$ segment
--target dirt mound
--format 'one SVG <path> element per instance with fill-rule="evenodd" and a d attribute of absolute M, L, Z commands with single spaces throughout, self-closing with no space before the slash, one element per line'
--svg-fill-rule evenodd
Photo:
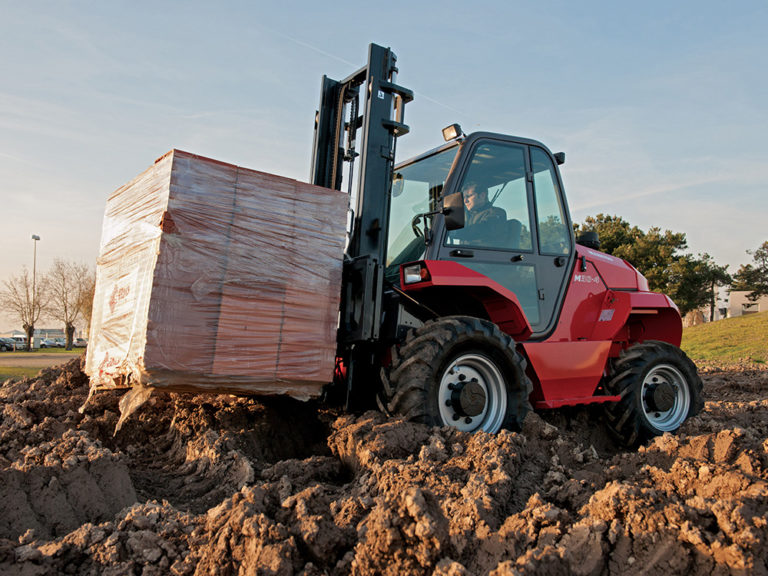
<path fill-rule="evenodd" d="M 78 360 L 33 379 L 4 383 L 0 389 L 0 572 L 4 574 L 435 574 L 442 575 L 495 574 L 768 573 L 768 371 L 714 371 L 704 374 L 706 409 L 674 435 L 666 435 L 635 452 L 619 452 L 607 438 L 596 408 L 530 414 L 521 433 L 471 434 L 388 419 L 376 412 L 348 415 L 285 399 L 256 400 L 221 396 L 155 395 L 113 435 L 118 416 L 119 393 L 99 393 L 79 412 L 89 390 Z"/>

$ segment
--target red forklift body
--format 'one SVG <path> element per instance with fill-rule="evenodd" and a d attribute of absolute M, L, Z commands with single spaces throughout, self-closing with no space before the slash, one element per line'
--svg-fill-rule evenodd
<path fill-rule="evenodd" d="M 518 342 L 529 361 L 528 374 L 535 386 L 531 398 L 534 408 L 555 408 L 568 405 L 615 402 L 621 397 L 606 394 L 600 387 L 609 358 L 618 356 L 621 351 L 633 343 L 648 340 L 662 340 L 679 347 L 682 331 L 682 323 L 677 307 L 666 295 L 648 291 L 647 280 L 625 260 L 582 246 L 577 246 L 577 256 L 557 323 L 552 333 L 542 339 L 529 340 L 532 330 L 514 293 L 484 275 L 453 261 L 424 261 L 414 264 L 421 267 L 419 281 L 407 280 L 404 272 L 410 265 L 401 267 L 401 285 L 406 292 L 436 292 L 448 288 L 460 288 L 465 298 L 479 300 L 487 314 L 488 318 Z"/>

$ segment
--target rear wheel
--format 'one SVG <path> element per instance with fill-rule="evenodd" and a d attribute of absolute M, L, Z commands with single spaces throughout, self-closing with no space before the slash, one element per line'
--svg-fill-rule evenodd
<path fill-rule="evenodd" d="M 393 349 L 393 360 L 389 373 L 384 375 L 380 404 L 389 412 L 431 425 L 449 425 L 468 432 L 479 430 L 494 433 L 503 428 L 520 429 L 523 420 L 531 408 L 528 398 L 532 388 L 531 380 L 525 374 L 526 361 L 517 350 L 513 339 L 503 332 L 493 323 L 472 317 L 448 317 L 429 322 L 414 331 L 402 345 Z"/>
<path fill-rule="evenodd" d="M 613 394 L 620 395 L 622 399 L 618 403 L 606 405 L 606 419 L 609 427 L 626 446 L 634 447 L 657 435 L 676 431 L 686 419 L 698 413 L 704 406 L 702 394 L 703 385 L 694 363 L 678 348 L 665 342 L 647 341 L 632 346 L 621 355 L 614 365 L 607 388 Z"/>

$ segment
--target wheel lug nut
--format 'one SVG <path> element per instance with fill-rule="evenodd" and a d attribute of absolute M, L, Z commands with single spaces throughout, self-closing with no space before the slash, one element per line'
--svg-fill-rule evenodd
<path fill-rule="evenodd" d="M 459 375 L 459 380 L 462 381 L 466 380 L 466 375 L 462 374 Z"/>
<path fill-rule="evenodd" d="M 453 418 L 454 421 L 458 421 L 460 418 L 460 416 L 458 414 L 454 414 L 452 418 Z"/>
<path fill-rule="evenodd" d="M 467 424 L 471 424 L 472 422 L 472 418 L 470 417 L 466 417 L 465 419 L 465 423 Z"/>
<path fill-rule="evenodd" d="M 451 407 L 452 405 L 452 403 L 450 399 L 449 399 L 445 401 L 445 406 L 447 407 Z"/>

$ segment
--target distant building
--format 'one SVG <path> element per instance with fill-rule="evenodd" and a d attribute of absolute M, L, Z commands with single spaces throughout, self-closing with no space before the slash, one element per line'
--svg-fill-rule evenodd
<path fill-rule="evenodd" d="M 713 314 L 711 314 L 710 306 L 706 305 L 696 310 L 688 312 L 683 319 L 684 328 L 709 322 L 711 317 L 715 321 L 721 320 L 729 316 L 728 312 L 729 300 L 730 296 L 727 287 L 718 287 L 716 297 L 716 306 Z"/>
<path fill-rule="evenodd" d="M 35 328 L 35 337 L 38 337 L 42 339 L 46 339 L 48 338 L 52 339 L 61 338 L 65 338 L 66 336 L 63 329 L 43 328 Z"/>
<path fill-rule="evenodd" d="M 729 304 L 727 313 L 728 317 L 732 317 L 761 312 L 768 311 L 768 296 L 764 296 L 753 302 L 746 297 L 751 292 L 743 291 L 731 291 Z"/>
<path fill-rule="evenodd" d="M 715 321 L 727 318 L 741 316 L 749 314 L 768 311 L 768 296 L 760 298 L 756 301 L 750 301 L 746 296 L 751 293 L 747 291 L 730 291 L 725 287 L 718 290 L 717 306 L 713 316 Z M 683 325 L 686 327 L 702 324 L 710 321 L 710 308 L 708 305 L 696 310 L 689 312 L 683 319 Z"/>

